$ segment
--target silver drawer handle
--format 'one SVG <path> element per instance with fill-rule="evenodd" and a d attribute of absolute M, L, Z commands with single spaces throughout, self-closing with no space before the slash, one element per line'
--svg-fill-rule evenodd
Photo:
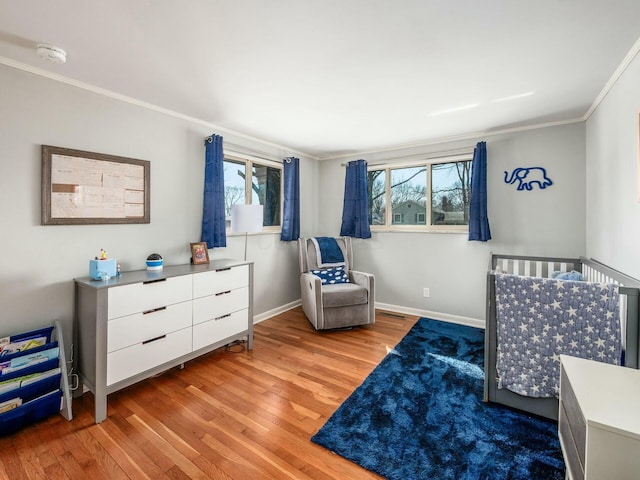
<path fill-rule="evenodd" d="M 166 334 L 165 334 L 142 342 L 142 346 L 143 345 L 159 340 L 166 338 Z"/>
<path fill-rule="evenodd" d="M 221 316 L 214 319 L 215 321 L 223 319 L 231 316 L 231 314 L 227 314 L 222 316 Z"/>
<path fill-rule="evenodd" d="M 227 294 L 231 293 L 231 290 L 227 291 L 221 292 L 215 294 L 215 296 L 218 296 Z"/>
<path fill-rule="evenodd" d="M 161 307 L 159 307 L 154 309 L 146 310 L 148 311 L 143 311 L 142 314 L 145 315 L 160 311 L 166 310 L 168 308 L 165 306 Z"/>

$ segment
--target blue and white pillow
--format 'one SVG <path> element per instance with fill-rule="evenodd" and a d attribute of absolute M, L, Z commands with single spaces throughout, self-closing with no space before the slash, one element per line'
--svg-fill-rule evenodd
<path fill-rule="evenodd" d="M 324 269 L 312 270 L 311 269 L 311 273 L 321 278 L 322 283 L 323 285 L 345 283 L 350 283 L 347 272 L 346 273 L 343 265 L 338 267 Z"/>

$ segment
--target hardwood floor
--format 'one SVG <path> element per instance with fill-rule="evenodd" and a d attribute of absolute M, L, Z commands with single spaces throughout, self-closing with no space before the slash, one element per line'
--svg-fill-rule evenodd
<path fill-rule="evenodd" d="M 334 332 L 315 332 L 298 307 L 256 325 L 253 351 L 244 351 L 240 345 L 218 350 L 186 364 L 184 369 L 174 369 L 108 396 L 108 419 L 97 425 L 93 422 L 93 396 L 88 392 L 73 402 L 74 419 L 70 422 L 57 415 L 0 440 L 0 478 L 13 480 L 30 479 L 234 479 L 376 479 L 380 477 L 312 443 L 310 438 L 387 354 L 387 347 L 394 347 L 417 321 L 417 317 L 393 318 L 378 311 L 375 325 Z"/>

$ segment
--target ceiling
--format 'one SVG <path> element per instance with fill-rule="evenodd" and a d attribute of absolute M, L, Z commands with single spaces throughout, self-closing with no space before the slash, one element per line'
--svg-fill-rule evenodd
<path fill-rule="evenodd" d="M 34 67 L 200 120 L 223 132 L 234 131 L 322 158 L 459 137 L 472 134 L 583 118 L 640 37 L 640 2 L 636 0 L 484 0 L 270 0 L 108 0 L 0 0 L 0 63 Z M 67 50 L 68 61 L 61 66 L 37 57 L 35 47 L 39 43 L 52 44 Z"/>

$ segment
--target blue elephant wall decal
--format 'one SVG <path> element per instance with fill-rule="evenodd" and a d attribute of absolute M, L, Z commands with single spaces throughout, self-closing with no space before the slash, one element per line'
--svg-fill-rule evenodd
<path fill-rule="evenodd" d="M 531 191 L 536 183 L 541 190 L 553 184 L 552 180 L 548 177 L 545 169 L 541 167 L 518 167 L 512 171 L 510 176 L 506 170 L 504 173 L 504 183 L 511 184 L 518 182 L 517 190 L 526 190 Z"/>

